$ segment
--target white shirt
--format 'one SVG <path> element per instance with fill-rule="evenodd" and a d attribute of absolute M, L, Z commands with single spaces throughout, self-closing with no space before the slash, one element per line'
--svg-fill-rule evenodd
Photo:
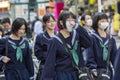
<path fill-rule="evenodd" d="M 39 33 L 43 33 L 43 26 L 41 21 L 36 21 L 34 26 L 34 30 L 35 36 L 34 34 L 34 39 L 35 41 L 36 37 Z"/>

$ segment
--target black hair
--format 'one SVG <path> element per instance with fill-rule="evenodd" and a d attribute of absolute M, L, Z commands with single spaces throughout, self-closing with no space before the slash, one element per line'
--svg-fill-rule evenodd
<path fill-rule="evenodd" d="M 1 18 L 0 20 L 0 25 L 1 23 Z"/>
<path fill-rule="evenodd" d="M 104 13 L 99 13 L 101 12 L 97 13 L 96 13 L 93 19 L 93 26 L 92 26 L 94 30 L 97 30 L 98 28 L 98 21 L 102 19 L 107 19 L 108 21 L 108 18 L 106 14 Z"/>
<path fill-rule="evenodd" d="M 53 15 L 49 13 L 46 13 L 43 17 L 42 19 L 43 23 L 47 24 L 46 23 L 46 22 L 50 21 L 50 17 L 52 17 L 52 18 L 55 22 L 55 19 Z"/>
<path fill-rule="evenodd" d="M 68 11 L 64 11 L 61 13 L 60 14 L 58 18 L 58 25 L 59 29 L 63 29 L 66 28 L 66 19 L 70 17 L 70 16 L 74 19 L 76 19 L 76 17 L 72 12 Z M 60 21 L 62 21 L 64 26 L 64 28 L 60 23 Z"/>
<path fill-rule="evenodd" d="M 4 30 L 2 26 L 0 26 L 0 30 L 2 33 L 2 38 L 4 35 Z"/>
<path fill-rule="evenodd" d="M 2 24 L 7 23 L 11 24 L 10 23 L 10 19 L 7 17 L 8 18 L 3 18 L 1 21 Z"/>
<path fill-rule="evenodd" d="M 26 23 L 25 19 L 21 18 L 16 18 L 13 22 L 11 30 L 12 33 L 16 35 L 18 31 L 21 27 L 23 25 L 25 25 L 25 31 L 27 34 L 27 21 Z"/>
<path fill-rule="evenodd" d="M 81 15 L 81 20 L 85 21 L 86 14 L 87 15 L 92 16 L 88 13 L 85 13 Z"/>

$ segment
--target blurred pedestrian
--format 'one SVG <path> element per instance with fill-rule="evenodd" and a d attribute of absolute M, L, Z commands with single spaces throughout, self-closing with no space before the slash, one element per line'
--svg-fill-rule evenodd
<path fill-rule="evenodd" d="M 78 76 L 76 68 L 74 67 L 72 63 L 73 61 L 70 56 L 68 50 L 65 46 L 63 40 L 65 41 L 65 42 L 68 46 L 71 51 L 71 53 L 70 53 L 74 58 L 74 60 L 75 64 L 81 67 L 85 64 L 81 64 L 83 63 L 83 58 L 80 53 L 80 49 L 79 46 L 89 47 L 91 43 L 90 40 L 90 38 L 85 29 L 81 27 L 75 23 L 75 15 L 70 12 L 66 11 L 65 11 L 61 13 L 58 18 L 58 27 L 60 28 L 60 32 L 54 37 L 50 39 L 49 43 L 50 43 L 49 45 L 48 54 L 43 71 L 42 76 L 42 80 L 78 80 Z M 73 29 L 76 28 L 75 30 Z M 78 33 L 79 31 L 79 35 Z M 74 54 L 71 54 L 72 53 Z"/>
<path fill-rule="evenodd" d="M 2 26 L 0 24 L 0 37 L 1 39 L 4 35 L 4 31 Z"/>
<path fill-rule="evenodd" d="M 39 68 L 39 69 L 36 80 L 40 80 L 42 71 L 44 67 L 45 62 L 47 57 L 48 46 L 49 44 L 48 40 L 52 37 L 57 33 L 55 30 L 56 21 L 53 15 L 49 13 L 48 13 L 44 15 L 42 20 L 43 22 L 43 23 L 45 30 L 44 32 L 37 35 L 34 48 L 35 55 L 37 58 L 37 59 L 41 61 Z"/>
<path fill-rule="evenodd" d="M 4 35 L 7 36 L 8 34 L 8 37 L 11 33 L 11 23 L 9 18 L 7 17 L 8 18 L 3 18 L 1 21 L 2 26 L 3 24 L 4 30 Z"/>
<path fill-rule="evenodd" d="M 34 24 L 33 33 L 34 39 L 34 43 L 36 39 L 36 37 L 39 33 L 43 33 L 43 26 L 42 21 L 38 18 L 37 18 L 35 23 Z"/>
<path fill-rule="evenodd" d="M 5 71 L 5 76 L 6 80 L 34 80 L 34 70 L 32 58 L 31 53 L 32 55 L 30 48 L 29 50 L 29 46 L 28 41 L 23 38 L 22 38 L 26 32 L 27 30 L 27 26 L 26 21 L 22 18 L 16 18 L 13 23 L 12 26 L 11 30 L 11 34 L 8 38 L 8 54 L 9 55 L 5 56 L 5 48 L 6 38 L 1 38 L 0 41 L 0 59 L 6 64 L 5 68 L 6 66 Z"/>

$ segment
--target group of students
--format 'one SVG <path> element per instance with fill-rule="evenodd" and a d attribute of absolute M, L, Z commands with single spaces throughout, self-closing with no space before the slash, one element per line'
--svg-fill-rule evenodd
<path fill-rule="evenodd" d="M 74 66 L 73 64 L 73 60 L 78 67 L 88 67 L 90 71 L 95 78 L 100 75 L 99 74 L 98 69 L 107 69 L 109 66 L 109 72 L 110 70 L 111 74 L 110 80 L 118 80 L 118 78 L 115 78 L 116 76 L 120 74 L 116 72 L 118 70 L 115 70 L 115 75 L 114 74 L 114 63 L 117 63 L 115 64 L 117 67 L 119 62 L 117 59 L 115 62 L 116 55 L 119 55 L 119 51 L 117 54 L 117 49 L 115 39 L 105 30 L 110 27 L 107 15 L 103 13 L 96 13 L 92 19 L 92 16 L 88 14 L 83 14 L 81 17 L 81 21 L 83 25 L 81 27 L 80 25 L 76 23 L 76 19 L 75 15 L 68 11 L 65 11 L 61 13 L 60 14 L 57 21 L 57 26 L 59 27 L 60 31 L 58 32 L 55 31 L 56 20 L 54 18 L 51 14 L 45 14 L 43 17 L 43 24 L 46 30 L 42 33 L 38 35 L 37 35 L 34 48 L 35 55 L 41 62 L 40 66 L 41 74 L 37 80 L 78 80 L 78 75 L 77 70 Z M 70 56 L 70 54 L 65 45 L 65 42 L 70 50 L 71 54 Z M 71 59 L 71 55 L 72 55 L 73 59 Z M 116 69 L 119 67 L 115 68 Z"/>
<path fill-rule="evenodd" d="M 95 14 L 93 20 L 90 15 L 86 14 L 82 15 L 81 20 L 83 24 L 81 27 L 76 21 L 76 16 L 72 13 L 68 11 L 63 11 L 59 16 L 57 22 L 57 26 L 58 26 L 60 30 L 59 32 L 55 31 L 56 21 L 53 15 L 48 13 L 44 15 L 42 19 L 45 30 L 44 32 L 37 35 L 34 46 L 34 52 L 37 59 L 41 61 L 39 69 L 41 72 L 41 74 L 37 76 L 37 80 L 78 80 L 78 74 L 77 70 L 74 66 L 73 64 L 73 60 L 74 60 L 75 64 L 80 68 L 84 67 L 88 67 L 93 76 L 96 77 L 98 76 L 98 69 L 107 69 L 108 65 L 107 66 L 108 58 L 113 66 L 109 66 L 109 70 L 113 73 L 115 68 L 115 72 L 114 76 L 113 74 L 111 75 L 111 79 L 116 80 L 120 79 L 118 78 L 120 73 L 119 68 L 120 64 L 119 63 L 119 58 L 120 53 L 118 52 L 117 54 L 117 49 L 115 40 L 110 34 L 106 32 L 107 27 L 109 27 L 109 24 L 107 15 L 103 13 L 97 13 Z M 27 25 L 26 21 L 22 18 L 16 18 L 13 22 L 11 28 L 11 33 L 9 37 L 4 37 L 0 39 L 0 58 L 1 62 L 5 63 L 5 76 L 6 80 L 34 80 L 34 70 L 32 56 L 32 51 L 27 40 L 23 38 L 24 35 L 27 31 Z M 6 56 L 5 51 L 6 46 L 5 45 L 7 41 L 8 43 L 8 53 Z M 73 59 L 71 59 L 72 55 Z M 68 49 L 69 47 L 70 51 Z"/>

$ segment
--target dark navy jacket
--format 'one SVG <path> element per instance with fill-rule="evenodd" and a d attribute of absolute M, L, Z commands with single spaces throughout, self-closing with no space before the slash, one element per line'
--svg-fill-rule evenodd
<path fill-rule="evenodd" d="M 34 48 L 35 55 L 39 61 L 40 59 L 41 61 L 41 65 L 44 65 L 45 63 L 45 61 L 47 57 L 48 46 L 49 44 L 48 40 L 51 38 L 47 32 L 46 30 L 44 33 L 41 33 L 37 35 Z M 56 35 L 56 32 L 55 33 Z"/>
<path fill-rule="evenodd" d="M 92 36 L 93 40 L 93 45 L 89 48 L 89 52 L 87 61 L 87 65 L 90 69 L 95 70 L 98 68 L 106 68 L 107 66 L 107 61 L 104 61 L 102 56 L 103 54 L 103 48 L 101 48 L 100 43 L 100 42 L 104 44 L 104 45 L 108 45 L 109 41 L 109 40 L 108 36 L 109 37 L 107 34 L 107 38 L 104 38 L 100 37 L 100 35 L 96 32 L 92 34 L 93 38 Z M 115 39 L 111 36 L 110 37 L 110 62 L 111 60 L 113 66 L 115 58 L 116 54 L 116 50 L 117 51 Z"/>
<path fill-rule="evenodd" d="M 71 58 L 68 53 L 67 53 L 65 48 L 62 42 L 59 37 L 55 36 L 56 37 L 51 38 L 49 42 L 50 43 L 48 51 L 48 55 L 45 65 L 42 76 L 42 80 L 54 80 L 56 73 L 57 72 L 73 72 L 77 70 L 73 67 L 73 66 Z M 81 46 L 86 47 L 84 48 L 90 47 L 91 41 L 91 40 L 85 29 L 79 26 L 79 28 L 78 26 L 76 30 L 76 34 L 75 38 L 73 33 L 75 32 L 72 32 L 70 37 L 66 38 L 65 39 L 66 43 L 69 44 L 70 48 L 73 48 L 73 46 L 76 40 L 80 41 L 79 42 L 77 49 L 77 53 L 79 57 L 79 66 L 84 66 L 83 57 L 80 52 L 80 48 Z"/>
<path fill-rule="evenodd" d="M 32 58 L 32 53 L 29 47 L 28 41 L 22 38 L 19 40 L 14 40 L 9 37 L 8 42 L 8 53 L 7 57 L 11 58 L 10 59 L 10 61 L 6 64 L 6 68 L 5 75 L 7 80 L 12 80 L 16 79 L 19 80 L 23 79 L 32 80 L 34 79 L 34 70 Z M 23 58 L 21 63 L 19 59 L 18 61 L 16 57 L 17 48 L 15 49 L 11 46 L 13 45 L 17 47 L 22 45 L 25 44 L 25 47 L 21 49 L 22 51 L 22 56 Z M 1 38 L 0 41 L 0 57 L 4 56 L 5 54 L 5 50 L 6 38 Z M 20 79 L 17 79 L 18 77 Z M 15 78 L 16 76 L 17 78 Z"/>

